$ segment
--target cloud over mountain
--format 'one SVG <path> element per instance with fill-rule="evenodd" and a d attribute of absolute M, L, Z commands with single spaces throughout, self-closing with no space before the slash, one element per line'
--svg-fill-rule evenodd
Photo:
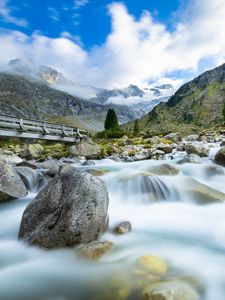
<path fill-rule="evenodd" d="M 70 38 L 63 36 L 56 38 L 51 38 L 35 32 L 31 37 L 19 31 L 0 31 L 0 65 L 16 57 L 30 56 L 38 63 L 52 66 L 65 73 L 75 81 L 102 87 L 125 86 L 131 83 L 138 84 L 154 79 L 169 76 L 172 72 L 187 71 L 197 72 L 200 64 L 208 66 L 214 66 L 223 61 L 225 48 L 225 25 L 224 21 L 225 9 L 225 2 L 221 0 L 193 0 L 180 10 L 173 29 L 168 29 L 165 24 L 157 23 L 154 19 L 153 13 L 145 11 L 137 21 L 128 11 L 125 4 L 115 2 L 109 5 L 108 10 L 111 17 L 111 32 L 107 37 L 104 43 L 87 50 Z"/>

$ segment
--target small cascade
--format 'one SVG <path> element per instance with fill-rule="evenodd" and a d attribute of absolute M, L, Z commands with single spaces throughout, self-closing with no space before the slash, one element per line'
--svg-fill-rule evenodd
<path fill-rule="evenodd" d="M 42 170 L 38 169 L 34 170 L 30 168 L 26 167 L 16 167 L 16 170 L 20 176 L 23 181 L 29 192 L 34 193 L 35 193 L 39 192 L 41 188 L 42 188 L 46 185 L 47 181 L 45 177 L 42 172 Z"/>
<path fill-rule="evenodd" d="M 165 178 L 158 176 L 153 175 L 149 173 L 137 171 L 129 172 L 129 175 L 121 171 L 119 175 L 115 174 L 114 177 L 111 173 L 108 177 L 104 177 L 109 188 L 109 192 L 113 195 L 113 198 L 123 203 L 128 201 L 133 203 L 140 204 L 148 204 L 152 202 L 161 201 L 168 201 L 177 198 L 177 194 L 176 190 L 170 184 L 166 182 Z"/>

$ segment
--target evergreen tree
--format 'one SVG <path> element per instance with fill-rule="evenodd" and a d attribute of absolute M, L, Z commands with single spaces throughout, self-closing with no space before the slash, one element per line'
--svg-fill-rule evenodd
<path fill-rule="evenodd" d="M 134 125 L 134 136 L 138 136 L 140 132 L 139 126 L 139 122 L 136 118 Z"/>
<path fill-rule="evenodd" d="M 222 111 L 224 119 L 225 121 L 225 103 L 224 101 L 223 107 L 223 111 Z"/>
<path fill-rule="evenodd" d="M 115 129 L 119 128 L 119 125 L 117 116 L 114 110 L 113 109 L 109 109 L 107 114 L 105 122 L 104 127 L 106 130 L 111 129 Z"/>

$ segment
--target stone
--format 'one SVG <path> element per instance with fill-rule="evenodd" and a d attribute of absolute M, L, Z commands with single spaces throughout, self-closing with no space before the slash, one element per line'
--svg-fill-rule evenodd
<path fill-rule="evenodd" d="M 208 204 L 218 202 L 225 202 L 225 194 L 212 188 L 207 186 L 192 178 L 186 178 L 186 179 L 184 183 L 184 187 L 186 192 L 189 197 L 193 199 L 199 204 Z"/>
<path fill-rule="evenodd" d="M 44 149 L 42 145 L 38 144 L 25 144 L 24 148 L 23 157 L 29 160 L 30 159 L 36 159 L 41 157 L 44 152 Z"/>
<path fill-rule="evenodd" d="M 221 166 L 213 164 L 214 165 L 209 165 L 205 167 L 205 173 L 207 177 L 217 176 L 219 175 L 223 175 L 225 174 L 224 170 Z"/>
<path fill-rule="evenodd" d="M 169 144 L 167 144 L 160 142 L 162 143 L 159 143 L 157 147 L 159 151 L 160 150 L 163 151 L 164 153 L 168 153 L 167 154 L 172 152 L 173 151 L 173 147 Z"/>
<path fill-rule="evenodd" d="M 157 256 L 149 255 L 146 255 L 139 257 L 137 261 L 138 266 L 142 269 L 155 274 L 163 274 L 167 273 L 168 269 L 168 265 L 167 264 L 164 260 Z"/>
<path fill-rule="evenodd" d="M 25 167 L 30 168 L 34 170 L 38 168 L 36 163 L 33 161 L 28 162 L 30 161 L 23 161 L 19 163 L 15 166 L 18 167 Z"/>
<path fill-rule="evenodd" d="M 165 135 L 164 138 L 165 139 L 171 140 L 172 141 L 176 143 L 177 143 L 182 140 L 181 139 L 181 138 L 179 133 L 172 133 Z"/>
<path fill-rule="evenodd" d="M 117 234 L 125 234 L 131 232 L 132 228 L 132 226 L 130 222 L 129 221 L 126 221 L 122 222 L 116 226 L 114 227 L 113 232 Z"/>
<path fill-rule="evenodd" d="M 191 155 L 188 155 L 183 158 L 176 163 L 181 164 L 190 163 L 201 164 L 202 162 L 201 156 L 200 158 L 199 156 L 194 154 L 189 154 Z"/>
<path fill-rule="evenodd" d="M 95 165 L 95 162 L 92 160 L 88 160 L 84 162 L 83 161 L 82 166 L 86 166 Z"/>
<path fill-rule="evenodd" d="M 215 156 L 215 162 L 223 166 L 225 166 L 225 146 L 221 147 L 218 151 Z"/>
<path fill-rule="evenodd" d="M 161 150 L 154 150 L 151 154 L 151 158 L 155 159 L 159 159 L 161 157 L 165 155 L 165 152 Z"/>
<path fill-rule="evenodd" d="M 182 282 L 177 281 L 166 281 L 168 282 L 163 282 L 152 284 L 146 287 L 143 291 L 143 296 L 145 300 L 200 300 L 200 298 L 197 292 L 190 286 L 189 285 Z"/>
<path fill-rule="evenodd" d="M 156 145 L 160 143 L 160 138 L 158 136 L 154 136 L 150 138 L 149 137 L 148 142 L 151 144 L 156 144 Z"/>
<path fill-rule="evenodd" d="M 108 229 L 108 205 L 109 199 L 107 189 L 105 184 L 102 180 L 87 173 L 78 172 L 71 166 L 67 165 L 60 168 L 60 171 L 55 178 L 50 181 L 29 204 L 24 211 L 19 231 L 19 239 L 23 240 L 29 244 L 39 246 L 45 248 L 54 248 L 69 247 L 83 243 L 87 243 L 99 239 L 103 233 Z"/>
<path fill-rule="evenodd" d="M 176 167 L 169 164 L 164 163 L 159 165 L 148 166 L 144 167 L 144 171 L 145 170 L 150 173 L 156 175 L 176 175 L 180 173 L 180 170 Z"/>
<path fill-rule="evenodd" d="M 70 155 L 75 156 L 84 156 L 88 159 L 95 159 L 99 158 L 100 154 L 101 154 L 101 150 L 99 146 L 93 142 L 89 140 L 87 141 L 82 141 L 76 145 L 70 146 L 69 151 Z"/>
<path fill-rule="evenodd" d="M 59 169 L 63 164 L 63 163 L 57 160 L 51 159 L 45 161 L 44 162 L 38 163 L 37 164 L 40 169 L 44 169 L 46 171 L 45 174 L 49 176 L 53 177 L 58 173 Z"/>
<path fill-rule="evenodd" d="M 209 150 L 202 146 L 203 145 L 197 144 L 186 144 L 185 146 L 185 150 L 187 153 L 188 154 L 193 154 L 197 155 L 201 157 L 207 157 L 209 153 Z"/>
<path fill-rule="evenodd" d="M 19 175 L 13 168 L 11 165 L 2 160 L 0 160 L 0 202 L 2 202 L 14 199 L 22 198 L 26 196 L 27 194 L 27 190 L 22 180 Z"/>
<path fill-rule="evenodd" d="M 45 179 L 42 173 L 38 171 L 28 167 L 15 167 L 16 172 L 19 174 L 24 183 L 26 187 L 29 191 L 37 191 L 42 187 L 45 185 Z"/>
<path fill-rule="evenodd" d="M 197 134 L 192 134 L 194 135 L 190 135 L 185 138 L 186 141 L 195 141 L 199 140 L 199 135 Z"/>
<path fill-rule="evenodd" d="M 2 154 L 1 156 L 0 154 L 0 159 L 6 162 L 6 163 L 15 165 L 19 163 L 23 162 L 23 161 L 20 157 L 16 155 L 12 155 Z"/>
<path fill-rule="evenodd" d="M 76 253 L 80 256 L 89 260 L 94 261 L 98 260 L 107 252 L 112 248 L 114 244 L 112 242 L 108 241 L 100 241 L 102 242 L 94 241 L 96 242 L 91 242 L 87 244 L 83 244 L 77 247 L 76 249 Z"/>

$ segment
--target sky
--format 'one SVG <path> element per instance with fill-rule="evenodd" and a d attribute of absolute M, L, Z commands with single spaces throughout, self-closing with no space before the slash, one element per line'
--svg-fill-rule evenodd
<path fill-rule="evenodd" d="M 124 1 L 96 0 L 68 0 L 64 1 L 52 0 L 0 0 L 0 68 L 4 68 L 10 59 L 25 58 L 32 59 L 35 63 L 50 66 L 57 69 L 68 77 L 77 82 L 105 88 L 124 87 L 133 84 L 144 86 L 154 82 L 179 84 L 192 78 L 204 71 L 219 65 L 225 62 L 225 0 L 128 0 Z"/>

